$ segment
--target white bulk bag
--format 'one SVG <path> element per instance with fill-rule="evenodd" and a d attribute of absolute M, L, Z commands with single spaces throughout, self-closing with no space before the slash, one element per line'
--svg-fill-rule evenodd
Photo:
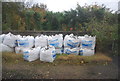
<path fill-rule="evenodd" d="M 57 38 L 53 37 L 49 37 L 48 40 L 48 45 L 51 45 L 55 47 L 59 47 L 59 42 Z"/>
<path fill-rule="evenodd" d="M 23 50 L 26 48 L 23 47 L 15 47 L 15 53 L 19 54 L 23 54 Z"/>
<path fill-rule="evenodd" d="M 36 47 L 38 48 L 28 49 L 24 49 L 23 52 L 23 56 L 24 60 L 26 60 L 30 62 L 33 61 L 37 60 L 39 58 L 40 48 L 41 47 Z"/>
<path fill-rule="evenodd" d="M 18 40 L 19 40 L 23 37 L 20 35 L 16 35 L 16 40 L 15 43 L 17 47 L 18 45 Z"/>
<path fill-rule="evenodd" d="M 83 36 L 78 36 L 78 38 L 81 46 L 82 40 L 86 37 Z"/>
<path fill-rule="evenodd" d="M 64 53 L 69 55 L 70 54 L 78 55 L 79 53 L 79 48 L 66 48 L 68 47 L 64 48 Z"/>
<path fill-rule="evenodd" d="M 87 35 L 85 35 L 83 39 L 81 41 L 81 48 L 94 49 L 95 47 L 96 36 L 92 37 Z"/>
<path fill-rule="evenodd" d="M 56 54 L 62 54 L 63 52 L 63 48 L 55 48 Z"/>
<path fill-rule="evenodd" d="M 59 42 L 59 46 L 57 46 L 61 48 L 63 45 L 63 34 L 57 34 L 56 33 L 55 38 L 57 38 Z"/>
<path fill-rule="evenodd" d="M 40 36 L 36 36 L 35 39 L 35 47 L 40 47 L 38 46 L 42 47 L 47 46 L 48 42 L 47 40 L 47 36 L 46 35 L 42 35 Z"/>
<path fill-rule="evenodd" d="M 80 55 L 83 56 L 90 56 L 94 55 L 94 49 L 88 49 L 84 48 L 83 50 L 81 47 L 80 51 Z"/>
<path fill-rule="evenodd" d="M 24 37 L 20 37 L 17 39 L 17 43 L 18 47 L 19 47 L 32 48 L 34 45 L 34 37 L 32 36 L 22 36 Z"/>
<path fill-rule="evenodd" d="M 20 37 L 17 39 L 17 43 L 18 47 L 28 47 L 29 46 L 29 42 L 26 36 L 22 36 L 24 37 Z"/>
<path fill-rule="evenodd" d="M 6 34 L 2 34 L 1 36 L 0 34 L 0 43 L 4 43 L 3 42 L 5 35 Z"/>
<path fill-rule="evenodd" d="M 77 36 L 75 36 L 72 34 L 68 35 L 66 35 L 64 39 L 64 47 L 67 47 L 74 48 L 79 46 L 79 38 L 78 40 Z"/>
<path fill-rule="evenodd" d="M 63 35 L 61 34 L 57 34 L 54 36 L 49 36 L 48 39 L 48 45 L 51 45 L 55 47 L 62 47 L 63 45 Z"/>
<path fill-rule="evenodd" d="M 29 44 L 29 48 L 31 48 L 35 45 L 35 41 L 33 36 L 27 36 L 27 37 Z"/>
<path fill-rule="evenodd" d="M 56 54 L 54 46 L 49 46 L 47 47 L 48 46 L 41 48 L 40 55 L 40 60 L 42 61 L 49 62 L 53 62 L 56 56 Z"/>
<path fill-rule="evenodd" d="M 10 33 L 9 33 L 5 35 L 3 42 L 3 44 L 7 45 L 11 47 L 15 47 L 16 46 L 15 42 L 16 44 L 16 36 Z"/>
<path fill-rule="evenodd" d="M 14 49 L 13 48 L 6 45 L 2 43 L 0 45 L 1 49 L 0 52 L 14 52 Z"/>

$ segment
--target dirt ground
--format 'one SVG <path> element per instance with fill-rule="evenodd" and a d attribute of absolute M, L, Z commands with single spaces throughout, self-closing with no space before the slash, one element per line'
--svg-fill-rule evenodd
<path fill-rule="evenodd" d="M 65 64 L 59 63 L 61 64 L 57 63 L 50 63 L 40 62 L 39 59 L 36 61 L 32 62 L 28 62 L 20 59 L 20 57 L 16 57 L 17 59 L 18 60 L 14 60 L 16 58 L 12 58 L 13 60 L 9 60 L 4 58 L 3 60 L 2 73 L 2 78 L 5 79 L 117 79 L 118 77 L 118 63 L 117 56 L 115 56 L 112 58 L 112 62 L 106 63 L 108 64 L 101 63 L 97 62 L 99 63 L 91 63 L 75 64 L 69 64 L 71 63 L 66 64 L 65 62 Z"/>

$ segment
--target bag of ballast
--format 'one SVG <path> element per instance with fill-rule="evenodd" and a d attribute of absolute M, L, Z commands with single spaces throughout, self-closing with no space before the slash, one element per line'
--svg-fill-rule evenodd
<path fill-rule="evenodd" d="M 36 36 L 35 39 L 35 47 L 40 47 L 38 46 L 43 47 L 48 45 L 48 37 L 46 35 L 42 35 L 40 36 Z"/>
<path fill-rule="evenodd" d="M 83 50 L 85 48 L 90 49 L 94 49 L 95 48 L 96 36 L 92 37 L 92 36 L 85 35 L 82 39 L 81 37 L 81 45 L 80 46 Z"/>
<path fill-rule="evenodd" d="M 70 55 L 68 54 L 78 55 L 79 53 L 79 48 L 66 48 L 68 47 L 64 48 L 64 53 Z"/>
<path fill-rule="evenodd" d="M 23 50 L 27 48 L 21 47 L 15 47 L 15 53 L 18 54 L 23 54 Z"/>
<path fill-rule="evenodd" d="M 63 52 L 63 35 L 61 34 L 55 34 L 57 35 L 52 36 L 54 35 L 48 37 L 48 45 L 54 46 L 57 54 L 62 54 Z"/>
<path fill-rule="evenodd" d="M 30 61 L 28 62 L 34 61 L 38 59 L 40 54 L 40 48 L 42 47 L 38 47 L 36 48 L 30 48 L 32 49 L 27 48 L 23 50 L 23 56 L 24 60 Z"/>
<path fill-rule="evenodd" d="M 0 45 L 0 52 L 14 52 L 14 48 L 8 46 L 2 43 Z"/>
<path fill-rule="evenodd" d="M 56 54 L 62 54 L 64 50 L 62 46 L 61 48 L 55 48 Z"/>
<path fill-rule="evenodd" d="M 40 60 L 42 61 L 49 62 L 53 62 L 56 57 L 55 47 L 50 45 L 48 46 L 44 46 L 46 47 L 41 48 L 40 53 Z"/>
<path fill-rule="evenodd" d="M 69 34 L 71 35 L 66 35 L 64 39 L 64 47 L 66 47 L 75 48 L 79 46 L 79 41 L 78 37 L 73 35 L 74 34 Z"/>
<path fill-rule="evenodd" d="M 32 36 L 19 36 L 16 41 L 16 42 L 18 46 L 18 47 L 31 48 L 34 46 L 35 40 L 34 42 L 34 37 Z"/>
<path fill-rule="evenodd" d="M 55 36 L 51 35 L 53 36 L 48 36 L 48 45 L 49 45 L 59 48 L 57 47 L 61 48 L 63 45 L 63 35 L 61 34 L 56 34 Z"/>
<path fill-rule="evenodd" d="M 80 55 L 83 56 L 90 56 L 94 55 L 94 49 L 90 49 L 84 48 L 83 50 L 81 47 L 80 51 Z"/>
<path fill-rule="evenodd" d="M 17 39 L 16 35 L 14 35 L 10 33 L 9 33 L 7 34 L 6 34 L 4 38 L 3 43 L 4 44 L 10 47 L 15 47 L 16 46 L 15 42 L 16 44 L 16 39 Z"/>

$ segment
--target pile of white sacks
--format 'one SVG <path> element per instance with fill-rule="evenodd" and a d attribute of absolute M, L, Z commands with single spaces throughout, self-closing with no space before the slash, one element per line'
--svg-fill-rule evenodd
<path fill-rule="evenodd" d="M 23 54 L 23 58 L 26 60 L 31 62 L 32 61 L 39 59 L 42 61 L 51 62 L 53 62 L 56 57 L 56 54 L 63 54 L 61 53 L 70 54 L 86 56 L 89 56 L 94 55 L 94 51 L 95 45 L 96 37 L 88 36 L 89 35 L 79 36 L 74 36 L 73 34 L 67 35 L 66 35 L 63 40 L 63 35 L 61 34 L 51 35 L 53 36 L 42 35 L 34 37 L 32 36 L 28 36 L 14 35 L 10 33 L 6 34 L 4 34 L 0 35 L 0 45 L 2 48 L 0 51 L 1 52 L 15 52 L 19 54 Z"/>
<path fill-rule="evenodd" d="M 94 50 L 95 46 L 96 36 L 92 37 L 87 35 L 81 36 L 75 36 L 72 34 L 68 35 L 66 35 L 64 39 L 64 53 L 67 54 L 72 54 L 85 56 L 89 56 L 94 55 Z"/>

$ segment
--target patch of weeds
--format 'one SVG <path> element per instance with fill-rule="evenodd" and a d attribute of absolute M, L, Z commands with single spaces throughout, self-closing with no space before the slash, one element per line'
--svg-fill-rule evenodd
<path fill-rule="evenodd" d="M 108 62 L 111 62 L 112 60 L 112 59 L 104 54 L 100 53 L 98 53 L 92 56 L 85 56 L 75 55 L 69 54 L 71 55 L 63 54 L 57 54 L 57 55 L 54 61 L 53 62 L 53 63 L 39 61 L 41 60 L 39 59 L 32 62 L 25 61 L 23 58 L 22 54 L 18 54 L 11 52 L 13 53 L 8 52 L 4 52 L 3 55 L 2 60 L 3 58 L 3 65 L 4 63 L 11 64 L 19 64 L 19 63 L 28 65 L 32 66 L 39 65 L 48 65 L 49 63 L 49 65 L 64 64 L 78 64 L 76 65 L 91 63 L 97 63 L 95 64 L 100 63 L 105 63 L 107 66 Z"/>

